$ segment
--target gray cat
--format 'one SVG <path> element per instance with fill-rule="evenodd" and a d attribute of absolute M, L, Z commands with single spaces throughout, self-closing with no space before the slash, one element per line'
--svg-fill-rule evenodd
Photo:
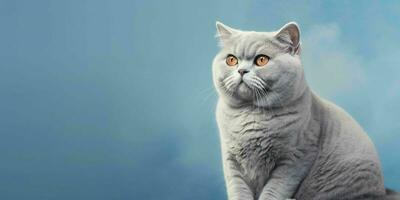
<path fill-rule="evenodd" d="M 213 80 L 219 96 L 216 114 L 220 134 L 224 173 L 229 200 L 277 200 L 293 198 L 298 200 L 359 199 L 388 199 L 384 186 L 379 159 L 373 144 L 367 135 L 354 119 L 340 107 L 315 95 L 310 89 L 305 79 L 300 57 L 300 33 L 298 25 L 292 21 L 275 32 L 258 32 L 237 30 L 217 22 L 217 36 L 220 40 L 221 50 L 216 56 L 213 62 Z"/>

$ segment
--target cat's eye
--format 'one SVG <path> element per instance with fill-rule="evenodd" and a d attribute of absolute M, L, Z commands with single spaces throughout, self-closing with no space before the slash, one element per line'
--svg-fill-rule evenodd
<path fill-rule="evenodd" d="M 265 55 L 259 55 L 255 58 L 254 62 L 256 65 L 261 67 L 262 66 L 266 65 L 268 63 L 269 59 L 269 57 Z"/>
<path fill-rule="evenodd" d="M 226 59 L 226 64 L 229 66 L 234 66 L 238 64 L 238 60 L 235 56 L 231 55 L 228 55 Z"/>

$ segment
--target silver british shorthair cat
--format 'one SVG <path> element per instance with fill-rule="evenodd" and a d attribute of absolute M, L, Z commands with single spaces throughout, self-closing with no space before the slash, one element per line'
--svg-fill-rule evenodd
<path fill-rule="evenodd" d="M 216 26 L 221 48 L 213 61 L 213 81 L 219 97 L 216 113 L 220 135 L 224 174 L 229 200 L 280 200 L 284 199 L 311 200 L 352 199 L 387 199 L 382 176 L 380 162 L 373 144 L 367 135 L 356 121 L 342 109 L 330 102 L 319 97 L 311 91 L 305 79 L 300 56 L 300 33 L 298 25 L 293 22 L 284 25 L 280 30 L 272 32 L 258 32 L 237 30 L 217 22 Z"/>

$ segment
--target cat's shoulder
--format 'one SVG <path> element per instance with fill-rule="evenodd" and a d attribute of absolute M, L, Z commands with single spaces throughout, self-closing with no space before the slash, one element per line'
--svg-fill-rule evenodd
<path fill-rule="evenodd" d="M 334 122 L 337 121 L 339 122 L 348 123 L 348 125 L 357 125 L 358 127 L 358 124 L 354 118 L 346 111 L 341 107 L 330 101 L 313 94 L 312 102 L 313 106 L 312 107 L 314 115 L 318 115 L 313 117 L 317 119 L 318 120 Z"/>
<path fill-rule="evenodd" d="M 318 117 L 314 116 L 320 122 L 324 143 L 326 147 L 330 146 L 333 148 L 339 148 L 345 152 L 350 153 L 350 152 L 355 153 L 361 152 L 363 153 L 368 152 L 371 154 L 375 154 L 374 146 L 371 140 L 368 135 L 357 121 L 347 112 L 342 108 L 335 104 L 327 100 L 320 98 L 315 100 L 316 104 L 315 107 L 318 107 Z"/>

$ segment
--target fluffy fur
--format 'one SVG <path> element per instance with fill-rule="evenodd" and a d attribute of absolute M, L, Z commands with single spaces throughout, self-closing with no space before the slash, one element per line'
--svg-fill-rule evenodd
<path fill-rule="evenodd" d="M 358 199 L 382 199 L 386 193 L 384 188 L 379 159 L 373 144 L 367 135 L 352 117 L 339 107 L 315 95 L 306 83 L 300 57 L 300 32 L 297 23 L 288 23 L 276 32 L 258 32 L 237 30 L 217 22 L 217 31 L 221 49 L 213 61 L 213 76 L 214 84 L 219 96 L 216 114 L 220 134 L 224 173 L 229 200 L 276 200 L 294 198 L 299 200 Z M 254 64 L 255 57 L 260 54 L 267 55 L 270 59 L 266 66 L 260 67 Z M 237 66 L 227 66 L 225 59 L 230 54 L 236 56 L 239 61 Z M 241 69 L 249 71 L 242 76 L 237 71 Z"/>

